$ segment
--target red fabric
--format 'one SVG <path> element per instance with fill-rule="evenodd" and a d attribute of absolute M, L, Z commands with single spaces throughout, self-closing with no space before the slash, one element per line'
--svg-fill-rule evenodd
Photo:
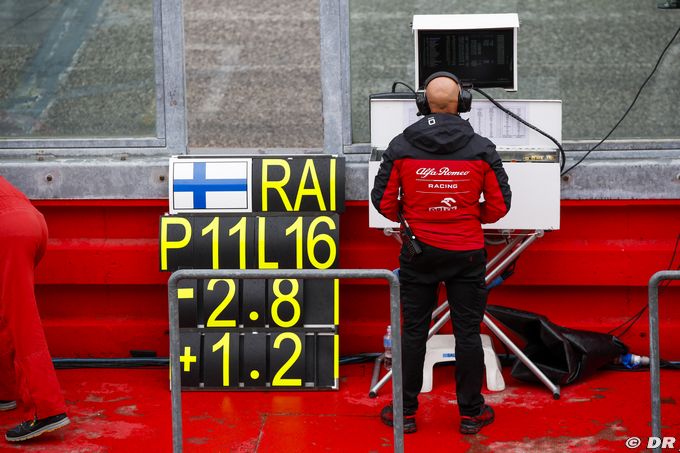
<path fill-rule="evenodd" d="M 44 254 L 47 241 L 47 228 L 44 218 L 21 193 L 0 176 L 0 346 L 0 400 L 18 400 L 28 420 L 34 417 L 43 418 L 66 412 L 66 408 L 47 345 L 36 303 L 34 288 L 34 269 Z"/>
<path fill-rule="evenodd" d="M 498 178 L 495 172 L 485 162 L 486 166 L 484 170 L 483 185 L 482 190 L 485 200 L 480 203 L 480 219 L 482 224 L 488 224 L 493 223 L 499 220 L 507 214 L 509 209 L 505 202 L 502 190 L 499 184 Z"/>
<path fill-rule="evenodd" d="M 399 222 L 398 215 L 399 211 L 402 209 L 399 198 L 400 196 L 400 179 L 399 175 L 400 169 L 400 161 L 396 161 L 388 173 L 389 178 L 380 199 L 380 203 L 377 210 L 385 217 L 395 222 Z"/>
<path fill-rule="evenodd" d="M 468 122 L 457 115 L 439 113 L 427 116 L 405 129 L 403 133 L 393 139 L 383 154 L 379 171 L 376 176 L 371 194 L 371 201 L 378 211 L 389 219 L 395 220 L 400 209 L 418 241 L 439 248 L 454 251 L 478 250 L 484 247 L 482 223 L 494 223 L 509 211 L 511 203 L 511 193 L 508 178 L 494 144 L 489 140 L 476 134 Z"/>
<path fill-rule="evenodd" d="M 484 247 L 484 241 L 481 223 L 493 223 L 508 212 L 496 175 L 487 162 L 482 160 L 435 160 L 401 159 L 395 161 L 380 206 L 380 213 L 394 221 L 398 210 L 397 197 L 401 189 L 401 206 L 413 232 L 418 239 L 428 244 L 442 249 L 462 251 L 480 249 Z M 484 195 L 485 202 L 479 203 L 480 194 Z"/>

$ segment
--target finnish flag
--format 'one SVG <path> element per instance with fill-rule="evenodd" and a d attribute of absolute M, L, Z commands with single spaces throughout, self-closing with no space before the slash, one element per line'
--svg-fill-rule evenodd
<path fill-rule="evenodd" d="M 172 213 L 201 211 L 206 212 L 252 212 L 251 193 L 251 172 L 252 160 L 243 158 L 187 159 L 172 158 L 170 164 L 171 171 L 170 186 L 170 209 Z"/>

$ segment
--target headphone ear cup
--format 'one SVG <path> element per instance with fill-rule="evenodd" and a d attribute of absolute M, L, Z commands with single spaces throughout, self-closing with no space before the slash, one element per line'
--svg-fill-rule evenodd
<path fill-rule="evenodd" d="M 458 102 L 458 113 L 464 113 L 469 112 L 471 109 L 472 96 L 471 92 L 461 87 Z"/>
<path fill-rule="evenodd" d="M 430 114 L 431 112 L 426 96 L 424 92 L 420 92 L 416 94 L 415 100 L 418 110 L 419 114 L 424 116 Z"/>

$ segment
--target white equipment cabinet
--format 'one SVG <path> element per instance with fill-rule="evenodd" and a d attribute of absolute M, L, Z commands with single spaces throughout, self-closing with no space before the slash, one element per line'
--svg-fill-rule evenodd
<path fill-rule="evenodd" d="M 486 100 L 474 99 L 471 111 L 460 116 L 469 120 L 475 131 L 494 142 L 503 161 L 512 191 L 512 203 L 510 211 L 504 218 L 493 224 L 483 225 L 484 229 L 509 230 L 558 230 L 560 225 L 560 173 L 558 152 L 554 143 L 542 135 L 512 118 Z M 369 194 L 380 165 L 380 156 L 393 138 L 418 119 L 416 106 L 412 95 L 400 93 L 391 93 L 383 95 L 372 95 L 370 102 L 371 143 L 374 151 L 369 166 Z M 561 101 L 541 100 L 506 100 L 499 103 L 561 142 Z M 369 202 L 369 226 L 375 228 L 399 227 L 396 223 L 390 221 L 378 213 Z"/>

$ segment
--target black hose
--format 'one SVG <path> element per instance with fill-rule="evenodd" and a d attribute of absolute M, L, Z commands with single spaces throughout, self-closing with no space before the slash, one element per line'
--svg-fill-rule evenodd
<path fill-rule="evenodd" d="M 151 358 L 54 358 L 53 363 L 56 369 L 99 368 L 131 368 L 154 367 L 163 367 L 168 366 L 170 360 L 166 357 L 153 357 Z M 381 353 L 362 353 L 354 355 L 341 357 L 339 361 L 341 365 L 364 363 L 374 361 Z M 513 364 L 518 359 L 513 354 L 497 354 L 503 366 L 508 366 Z M 643 371 L 648 369 L 647 365 L 632 369 L 621 365 L 611 364 L 606 369 L 621 371 Z M 660 368 L 665 369 L 680 370 L 680 361 L 669 361 L 660 359 Z"/>
<path fill-rule="evenodd" d="M 153 367 L 163 367 L 168 366 L 170 360 L 166 357 L 131 358 L 127 357 L 125 358 L 53 358 L 53 363 L 56 369 L 95 368 L 130 368 Z M 370 362 L 374 360 L 381 354 L 377 353 L 364 353 L 355 355 L 342 357 L 339 359 L 340 365 Z"/>
<path fill-rule="evenodd" d="M 170 360 L 166 357 L 131 358 L 127 357 L 125 358 L 54 358 L 53 363 L 56 369 L 91 368 L 130 368 L 167 366 Z"/>

